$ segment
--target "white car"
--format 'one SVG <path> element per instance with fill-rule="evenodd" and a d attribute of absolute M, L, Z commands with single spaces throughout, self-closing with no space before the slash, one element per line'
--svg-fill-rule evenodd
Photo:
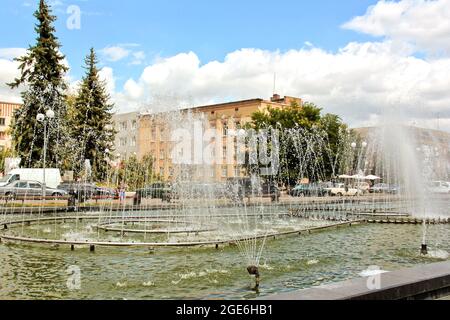
<path fill-rule="evenodd" d="M 15 199 L 18 197 L 33 197 L 37 196 L 42 197 L 44 194 L 44 188 L 45 190 L 45 196 L 58 197 L 63 197 L 69 194 L 64 190 L 46 187 L 44 187 L 40 182 L 36 181 L 28 181 L 18 180 L 6 186 L 0 188 L 0 195 L 9 199 Z"/>
<path fill-rule="evenodd" d="M 370 187 L 369 183 L 365 182 L 360 182 L 356 183 L 355 187 L 363 192 L 363 194 L 369 193 L 370 189 Z"/>
<path fill-rule="evenodd" d="M 450 194 L 450 183 L 442 181 L 434 181 L 430 184 L 429 189 L 429 190 L 431 193 L 438 194 Z"/>
<path fill-rule="evenodd" d="M 338 183 L 340 184 L 336 184 L 333 186 L 325 189 L 325 190 L 329 195 L 334 196 L 353 196 L 362 195 L 363 191 L 359 189 L 350 187 L 346 187 L 344 183 Z"/>

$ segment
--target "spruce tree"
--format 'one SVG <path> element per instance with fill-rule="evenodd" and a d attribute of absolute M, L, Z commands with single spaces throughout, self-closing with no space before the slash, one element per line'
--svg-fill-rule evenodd
<path fill-rule="evenodd" d="M 85 60 L 86 75 L 82 80 L 74 105 L 72 125 L 78 134 L 81 147 L 79 158 L 85 160 L 90 160 L 92 171 L 92 177 L 98 180 L 102 180 L 106 178 L 108 162 L 106 150 L 113 151 L 115 135 L 116 133 L 113 126 L 112 114 L 113 104 L 108 103 L 110 98 L 106 89 L 106 83 L 100 80 L 97 65 L 98 61 L 93 47 Z M 82 168 L 80 166 L 77 173 L 81 173 Z"/>
<path fill-rule="evenodd" d="M 12 88 L 24 88 L 21 94 L 23 102 L 23 107 L 16 110 L 11 127 L 14 150 L 22 160 L 22 166 L 40 167 L 42 164 L 44 140 L 44 125 L 36 120 L 37 114 L 41 113 L 45 114 L 50 108 L 55 114 L 55 118 L 48 121 L 47 136 L 48 140 L 47 159 L 47 167 L 54 166 L 61 168 L 67 160 L 69 144 L 66 125 L 67 119 L 67 107 L 65 101 L 65 92 L 67 87 L 64 77 L 68 69 L 64 64 L 64 56 L 60 51 L 61 46 L 55 34 L 56 30 L 53 25 L 56 19 L 45 0 L 40 0 L 39 7 L 34 15 L 38 21 L 35 27 L 37 36 L 35 45 L 30 46 L 26 54 L 22 57 L 16 59 L 20 65 L 21 76 L 8 85 Z"/>

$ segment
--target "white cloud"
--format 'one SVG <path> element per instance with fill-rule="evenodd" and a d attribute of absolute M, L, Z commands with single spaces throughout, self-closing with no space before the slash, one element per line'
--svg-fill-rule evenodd
<path fill-rule="evenodd" d="M 103 49 L 99 52 L 109 61 L 112 62 L 116 62 L 121 60 L 129 56 L 131 52 L 131 51 L 122 47 L 118 46 L 111 46 Z"/>
<path fill-rule="evenodd" d="M 0 48 L 0 101 L 13 102 L 21 103 L 20 93 L 18 89 L 11 90 L 7 83 L 11 83 L 15 78 L 19 77 L 19 73 L 18 69 L 19 65 L 17 62 L 13 61 L 13 59 L 22 55 L 26 52 L 26 49 L 20 48 Z"/>
<path fill-rule="evenodd" d="M 127 96 L 131 97 L 133 100 L 137 100 L 141 98 L 143 94 L 143 88 L 132 79 L 130 79 L 125 83 L 124 88 L 124 90 Z"/>
<path fill-rule="evenodd" d="M 132 54 L 133 58 L 133 60 L 131 62 L 132 65 L 141 65 L 144 61 L 146 58 L 145 52 L 143 51 L 137 51 Z"/>
<path fill-rule="evenodd" d="M 399 110 L 405 115 L 404 122 L 436 128 L 439 116 L 441 129 L 450 129 L 450 55 L 435 55 L 450 48 L 450 29 L 449 0 L 422 1 L 416 0 L 403 0 L 396 2 L 380 1 L 363 16 L 352 19 L 345 28 L 384 38 L 370 42 L 351 42 L 335 52 L 328 52 L 306 41 L 304 48 L 285 52 L 260 50 L 256 48 L 242 49 L 230 53 L 221 61 L 202 62 L 194 52 L 185 52 L 170 57 L 160 58 L 143 68 L 140 77 L 127 80 L 122 88 L 116 87 L 116 78 L 112 68 L 106 67 L 101 70 L 101 76 L 105 81 L 118 110 L 125 112 L 140 108 L 162 111 L 188 105 L 200 105 L 252 98 L 268 98 L 272 95 L 274 74 L 277 74 L 276 92 L 282 95 L 299 96 L 324 108 L 325 112 L 336 113 L 353 126 L 372 125 L 378 121 L 386 110 Z M 139 44 L 123 44 L 106 48 L 111 62 L 126 59 L 129 64 L 143 64 L 146 59 L 145 53 L 138 50 Z M 4 57 L 12 57 L 11 49 L 0 49 L 0 100 L 5 92 L 3 82 L 12 80 L 17 72 L 17 65 Z M 418 50 L 430 53 L 424 58 L 416 54 Z"/>
<path fill-rule="evenodd" d="M 409 47 L 399 46 L 390 41 L 383 42 L 351 43 L 336 53 L 327 52 L 318 48 L 309 48 L 284 52 L 274 52 L 255 49 L 244 49 L 229 53 L 223 61 L 214 61 L 202 65 L 196 53 L 190 52 L 158 60 L 144 69 L 140 78 L 136 80 L 131 79 L 126 82 L 123 92 L 116 94 L 116 106 L 123 111 L 150 102 L 154 96 L 177 96 L 191 101 L 194 105 L 260 97 L 267 98 L 272 94 L 274 72 L 277 73 L 277 91 L 281 94 L 299 96 L 323 106 L 325 111 L 339 114 L 347 121 L 354 125 L 372 123 L 385 109 L 396 108 L 404 110 L 407 115 L 407 121 L 429 121 L 439 113 L 441 117 L 450 119 L 450 93 L 448 89 L 450 84 L 450 58 L 442 58 L 430 60 L 418 58 L 410 55 Z M 163 104 L 155 112 L 174 107 L 173 105 Z"/>
<path fill-rule="evenodd" d="M 12 60 L 15 58 L 25 55 L 27 50 L 23 48 L 0 48 L 0 59 Z"/>
<path fill-rule="evenodd" d="M 116 87 L 114 73 L 112 68 L 108 67 L 103 67 L 99 72 L 99 78 L 106 83 L 106 88 L 109 94 L 112 95 L 114 92 Z"/>
<path fill-rule="evenodd" d="M 141 65 L 146 58 L 145 52 L 141 50 L 137 51 L 136 48 L 140 47 L 140 44 L 130 43 L 125 43 L 116 45 L 112 46 L 109 46 L 101 50 L 100 49 L 101 56 L 109 62 L 117 62 L 129 58 L 129 65 Z"/>
<path fill-rule="evenodd" d="M 344 28 L 375 36 L 386 37 L 394 41 L 408 42 L 420 50 L 432 54 L 450 53 L 450 0 L 402 0 L 397 2 L 381 0 L 376 5 L 369 7 L 365 15 L 356 17 L 343 25 Z"/>

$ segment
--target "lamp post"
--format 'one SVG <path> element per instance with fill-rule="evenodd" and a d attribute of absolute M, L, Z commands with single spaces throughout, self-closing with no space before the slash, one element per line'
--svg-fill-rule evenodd
<path fill-rule="evenodd" d="M 38 122 L 43 123 L 44 127 L 44 135 L 43 166 L 43 179 L 42 190 L 43 198 L 45 201 L 46 195 L 46 164 L 47 142 L 47 122 L 55 118 L 55 114 L 53 110 L 49 109 L 48 109 L 45 114 L 39 113 L 36 118 Z"/>

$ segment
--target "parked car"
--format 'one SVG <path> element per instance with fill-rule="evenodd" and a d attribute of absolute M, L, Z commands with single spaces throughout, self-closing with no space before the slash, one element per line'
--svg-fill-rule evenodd
<path fill-rule="evenodd" d="M 355 188 L 353 188 L 342 183 L 337 183 L 332 186 L 325 188 L 329 195 L 334 196 L 353 196 L 362 195 L 363 191 L 359 189 Z"/>
<path fill-rule="evenodd" d="M 391 185 L 390 184 L 388 193 L 393 194 L 399 194 L 401 190 L 401 187 L 398 185 Z"/>
<path fill-rule="evenodd" d="M 218 199 L 222 198 L 227 197 L 227 185 L 223 183 L 208 183 L 186 182 L 180 182 L 173 185 L 173 190 L 179 197 L 187 199 Z"/>
<path fill-rule="evenodd" d="M 75 197 L 76 200 L 80 202 L 84 202 L 88 200 L 93 198 L 96 195 L 97 191 L 97 187 L 96 185 L 91 183 L 73 182 L 64 182 L 58 186 L 58 189 L 64 190 L 65 191 L 71 196 Z"/>
<path fill-rule="evenodd" d="M 353 186 L 356 188 L 362 191 L 363 193 L 364 194 L 369 193 L 370 189 L 370 184 L 366 182 L 360 181 Z"/>
<path fill-rule="evenodd" d="M 428 188 L 431 193 L 438 194 L 450 194 L 450 184 L 446 182 L 442 181 L 433 181 Z"/>
<path fill-rule="evenodd" d="M 116 190 L 110 188 L 102 187 L 97 187 L 96 186 L 94 195 L 97 197 L 106 198 L 112 198 L 114 199 L 118 197 Z"/>
<path fill-rule="evenodd" d="M 43 183 L 44 175 L 44 169 L 33 169 L 25 168 L 23 169 L 15 169 L 11 171 L 0 180 L 0 186 L 5 186 L 19 180 L 26 181 L 35 181 Z M 46 187 L 56 188 L 62 182 L 60 170 L 58 169 L 46 168 L 45 173 Z"/>
<path fill-rule="evenodd" d="M 376 184 L 370 188 L 370 193 L 380 193 L 393 194 L 397 194 L 400 192 L 401 188 L 399 185 L 393 184 L 381 183 L 377 183 L 379 184 Z"/>
<path fill-rule="evenodd" d="M 266 181 L 264 182 L 252 180 L 252 178 L 232 178 L 227 181 L 227 191 L 228 197 L 237 201 L 243 201 L 244 198 L 258 197 L 269 198 L 273 201 L 278 201 L 281 195 L 280 189 L 278 187 L 277 183 L 273 181 Z"/>
<path fill-rule="evenodd" d="M 379 183 L 370 188 L 370 193 L 389 193 L 391 188 L 389 184 L 383 183 Z"/>
<path fill-rule="evenodd" d="M 36 181 L 26 181 L 20 180 L 3 187 L 0 187 L 0 195 L 1 195 L 7 198 L 15 199 L 19 197 L 34 197 L 38 196 L 40 197 L 44 196 L 44 187 L 40 182 Z M 68 195 L 68 194 L 65 190 L 53 188 L 45 187 L 45 196 L 60 197 Z"/>
<path fill-rule="evenodd" d="M 300 184 L 296 186 L 288 192 L 288 194 L 294 197 L 315 196 L 322 197 L 328 194 L 327 193 L 323 184 L 315 183 L 312 184 Z"/>
<path fill-rule="evenodd" d="M 135 199 L 140 199 L 144 198 L 155 199 L 161 199 L 162 201 L 169 202 L 173 199 L 179 198 L 178 197 L 172 185 L 168 183 L 164 183 L 160 182 L 161 183 L 154 183 L 141 189 L 136 190 Z"/>

